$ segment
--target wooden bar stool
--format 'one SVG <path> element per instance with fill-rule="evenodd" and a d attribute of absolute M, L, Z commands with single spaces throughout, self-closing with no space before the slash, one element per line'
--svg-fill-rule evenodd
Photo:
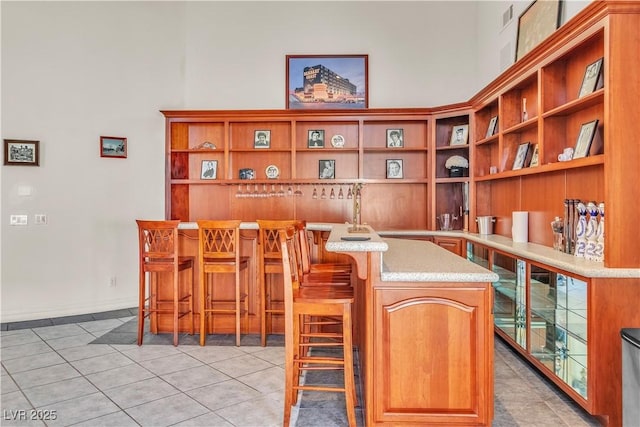
<path fill-rule="evenodd" d="M 158 313 L 171 313 L 173 318 L 173 345 L 178 346 L 179 319 L 186 315 L 189 315 L 190 335 L 194 333 L 193 305 L 194 287 L 194 257 L 179 256 L 178 245 L 178 220 L 161 221 L 136 220 L 138 226 L 139 244 L 139 288 L 138 331 L 137 344 L 142 345 L 143 339 L 145 318 L 153 316 L 151 320 L 152 332 L 158 334 Z M 158 277 L 160 273 L 171 273 L 171 299 L 159 298 Z M 180 286 L 179 273 L 191 269 L 189 286 Z M 149 273 L 149 280 L 147 284 L 147 273 Z"/>
<path fill-rule="evenodd" d="M 282 280 L 275 275 L 282 275 L 282 257 L 279 239 L 279 231 L 289 227 L 295 227 L 297 220 L 257 220 L 259 228 L 259 237 L 258 241 L 259 249 L 259 276 L 260 298 L 261 346 L 266 346 L 267 340 L 267 333 L 271 331 L 274 315 L 284 315 L 284 309 L 283 301 L 275 296 L 282 292 L 276 292 L 282 289 Z"/>
<path fill-rule="evenodd" d="M 344 285 L 351 286 L 352 276 L 352 268 L 351 264 L 327 263 L 312 263 L 306 226 L 306 221 L 300 220 L 295 224 L 298 237 L 299 248 L 299 256 L 301 264 L 301 283 L 305 283 L 322 282 L 334 282 L 335 285 Z"/>
<path fill-rule="evenodd" d="M 284 426 L 290 426 L 291 406 L 296 404 L 299 390 L 339 392 L 345 393 L 346 409 L 349 426 L 356 426 L 355 408 L 356 404 L 356 393 L 353 360 L 352 333 L 352 305 L 354 301 L 353 290 L 333 287 L 301 287 L 298 278 L 298 269 L 295 251 L 296 232 L 293 226 L 279 232 L 282 257 L 282 266 L 284 282 L 285 324 L 285 379 Z M 304 385 L 300 385 L 300 374 L 305 371 L 326 371 L 329 370 L 342 370 L 344 377 L 344 387 L 322 384 L 310 384 L 307 379 Z M 304 319 L 324 316 L 341 318 L 342 334 L 309 333 Z M 339 345 L 342 349 L 342 357 L 321 355 L 314 355 L 313 348 L 333 346 Z M 341 338 L 336 345 L 334 338 Z"/>
<path fill-rule="evenodd" d="M 249 256 L 240 256 L 240 232 L 239 228 L 241 221 L 237 220 L 199 220 L 197 222 L 199 230 L 199 253 L 198 257 L 200 278 L 199 283 L 200 315 L 200 345 L 205 345 L 206 337 L 209 330 L 207 319 L 212 320 L 213 314 L 235 314 L 235 321 L 236 345 L 240 347 L 241 335 L 241 318 L 243 318 L 244 328 L 248 331 L 248 287 L 249 279 L 248 274 Z M 219 287 L 211 277 L 215 274 L 234 274 L 235 284 L 233 299 L 214 299 L 214 291 Z M 243 281 L 239 280 L 241 270 L 245 272 Z"/>

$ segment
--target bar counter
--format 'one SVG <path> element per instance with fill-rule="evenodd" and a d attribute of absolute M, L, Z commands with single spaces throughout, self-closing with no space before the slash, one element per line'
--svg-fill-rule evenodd
<path fill-rule="evenodd" d="M 356 261 L 359 280 L 356 289 L 355 319 L 354 324 L 362 376 L 366 425 L 491 425 L 493 417 L 493 324 L 491 283 L 499 278 L 495 274 L 428 241 L 382 238 L 370 228 L 368 233 L 349 233 L 350 226 L 340 224 L 333 227 L 326 244 L 326 250 L 347 254 Z M 351 241 L 354 237 L 367 240 Z"/>

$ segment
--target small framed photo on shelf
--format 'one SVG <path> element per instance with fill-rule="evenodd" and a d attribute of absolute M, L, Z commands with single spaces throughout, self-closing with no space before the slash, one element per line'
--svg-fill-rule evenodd
<path fill-rule="evenodd" d="M 331 159 L 332 160 L 319 160 L 319 179 L 335 179 L 335 160 Z"/>
<path fill-rule="evenodd" d="M 576 145 L 574 150 L 573 159 L 585 157 L 589 155 L 590 148 L 598 126 L 599 121 L 597 119 L 592 121 L 582 124 L 577 140 Z"/>
<path fill-rule="evenodd" d="M 389 148 L 394 148 L 403 147 L 404 145 L 403 129 L 387 129 L 386 132 L 387 142 L 386 146 Z"/>
<path fill-rule="evenodd" d="M 403 179 L 403 159 L 386 159 L 386 179 Z"/>
<path fill-rule="evenodd" d="M 309 130 L 308 133 L 308 148 L 324 148 L 324 130 Z"/>
<path fill-rule="evenodd" d="M 254 133 L 254 148 L 259 149 L 270 148 L 270 140 L 271 130 L 256 130 Z"/>
<path fill-rule="evenodd" d="M 488 138 L 492 136 L 496 133 L 498 121 L 498 116 L 494 116 L 490 119 L 485 137 L 486 138 Z"/>
<path fill-rule="evenodd" d="M 531 143 L 530 142 L 526 142 L 519 145 L 516 154 L 513 165 L 512 170 L 517 170 L 522 169 L 525 165 L 525 163 Z"/>
<path fill-rule="evenodd" d="M 531 159 L 529 165 L 529 167 L 535 167 L 539 166 L 539 144 L 534 144 L 532 152 Z"/>
<path fill-rule="evenodd" d="M 468 141 L 468 131 L 469 127 L 468 123 L 463 125 L 459 125 L 453 126 L 452 131 L 450 142 L 450 146 L 467 145 Z"/>
<path fill-rule="evenodd" d="M 603 58 L 601 58 L 596 61 L 588 65 L 586 68 L 582 83 L 578 96 L 580 98 L 591 93 L 600 88 L 603 87 L 603 73 L 602 68 L 603 62 Z"/>
<path fill-rule="evenodd" d="M 217 179 L 217 160 L 203 160 L 201 166 L 201 174 L 200 178 L 204 180 L 213 180 Z"/>
<path fill-rule="evenodd" d="M 117 158 L 127 158 L 127 138 L 106 136 L 100 136 L 100 157 Z"/>
<path fill-rule="evenodd" d="M 248 168 L 242 168 L 240 169 L 239 170 L 239 179 L 244 180 L 251 180 L 256 179 L 256 174 L 254 169 Z"/>
<path fill-rule="evenodd" d="M 4 139 L 4 165 L 38 166 L 39 166 L 39 141 L 24 140 Z"/>

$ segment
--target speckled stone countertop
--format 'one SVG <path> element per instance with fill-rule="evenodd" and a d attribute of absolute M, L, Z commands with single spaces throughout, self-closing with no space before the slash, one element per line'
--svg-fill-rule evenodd
<path fill-rule="evenodd" d="M 450 252 L 433 243 L 425 241 L 390 238 L 385 238 L 389 248 L 382 256 L 382 264 L 381 281 L 419 282 L 493 282 L 498 280 L 498 275 L 486 269 Z"/>
<path fill-rule="evenodd" d="M 491 248 L 500 250 L 526 260 L 537 262 L 589 278 L 640 278 L 640 268 L 606 268 L 603 262 L 590 261 L 557 251 L 550 247 L 532 243 L 515 243 L 509 238 L 498 235 L 483 235 L 461 231 L 404 230 L 378 230 L 374 233 L 379 241 L 363 242 L 344 242 L 339 240 L 329 240 L 332 244 L 327 243 L 327 249 L 334 251 L 365 251 L 372 250 L 383 251 L 387 249 L 380 249 L 385 237 L 422 236 L 438 236 L 459 238 L 484 245 Z M 307 223 L 308 230 L 331 231 L 340 227 L 346 233 L 347 224 L 323 223 Z M 179 224 L 179 230 L 197 229 L 197 224 L 193 222 L 184 222 Z M 258 230 L 257 222 L 242 222 L 240 229 Z M 331 247 L 339 247 L 345 249 L 331 249 Z M 379 249 L 368 249 L 375 246 Z"/>
<path fill-rule="evenodd" d="M 362 226 L 368 229 L 367 233 L 349 233 L 350 224 L 333 224 L 331 228 L 331 232 L 325 246 L 327 251 L 340 252 L 382 252 L 387 250 L 388 246 L 387 242 L 368 226 Z M 343 240 L 351 238 L 368 238 L 368 240 L 358 241 L 351 241 Z"/>
<path fill-rule="evenodd" d="M 421 236 L 439 236 L 460 238 L 511 254 L 526 260 L 537 262 L 589 278 L 640 278 L 640 268 L 606 268 L 603 262 L 591 261 L 558 251 L 550 247 L 533 243 L 518 243 L 507 237 L 496 235 L 484 235 L 460 231 L 395 230 L 388 231 L 377 231 L 382 237 Z"/>

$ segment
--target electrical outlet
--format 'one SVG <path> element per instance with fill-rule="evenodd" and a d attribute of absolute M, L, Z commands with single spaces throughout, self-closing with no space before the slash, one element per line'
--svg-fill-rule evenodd
<path fill-rule="evenodd" d="M 47 223 L 47 218 L 46 214 L 35 214 L 34 218 L 35 220 L 35 224 L 38 225 L 46 225 Z"/>
<path fill-rule="evenodd" d="M 109 286 L 112 287 L 116 287 L 117 282 L 116 277 L 117 276 L 111 276 L 109 280 Z"/>
<path fill-rule="evenodd" d="M 10 225 L 28 225 L 28 215 L 10 215 Z"/>

